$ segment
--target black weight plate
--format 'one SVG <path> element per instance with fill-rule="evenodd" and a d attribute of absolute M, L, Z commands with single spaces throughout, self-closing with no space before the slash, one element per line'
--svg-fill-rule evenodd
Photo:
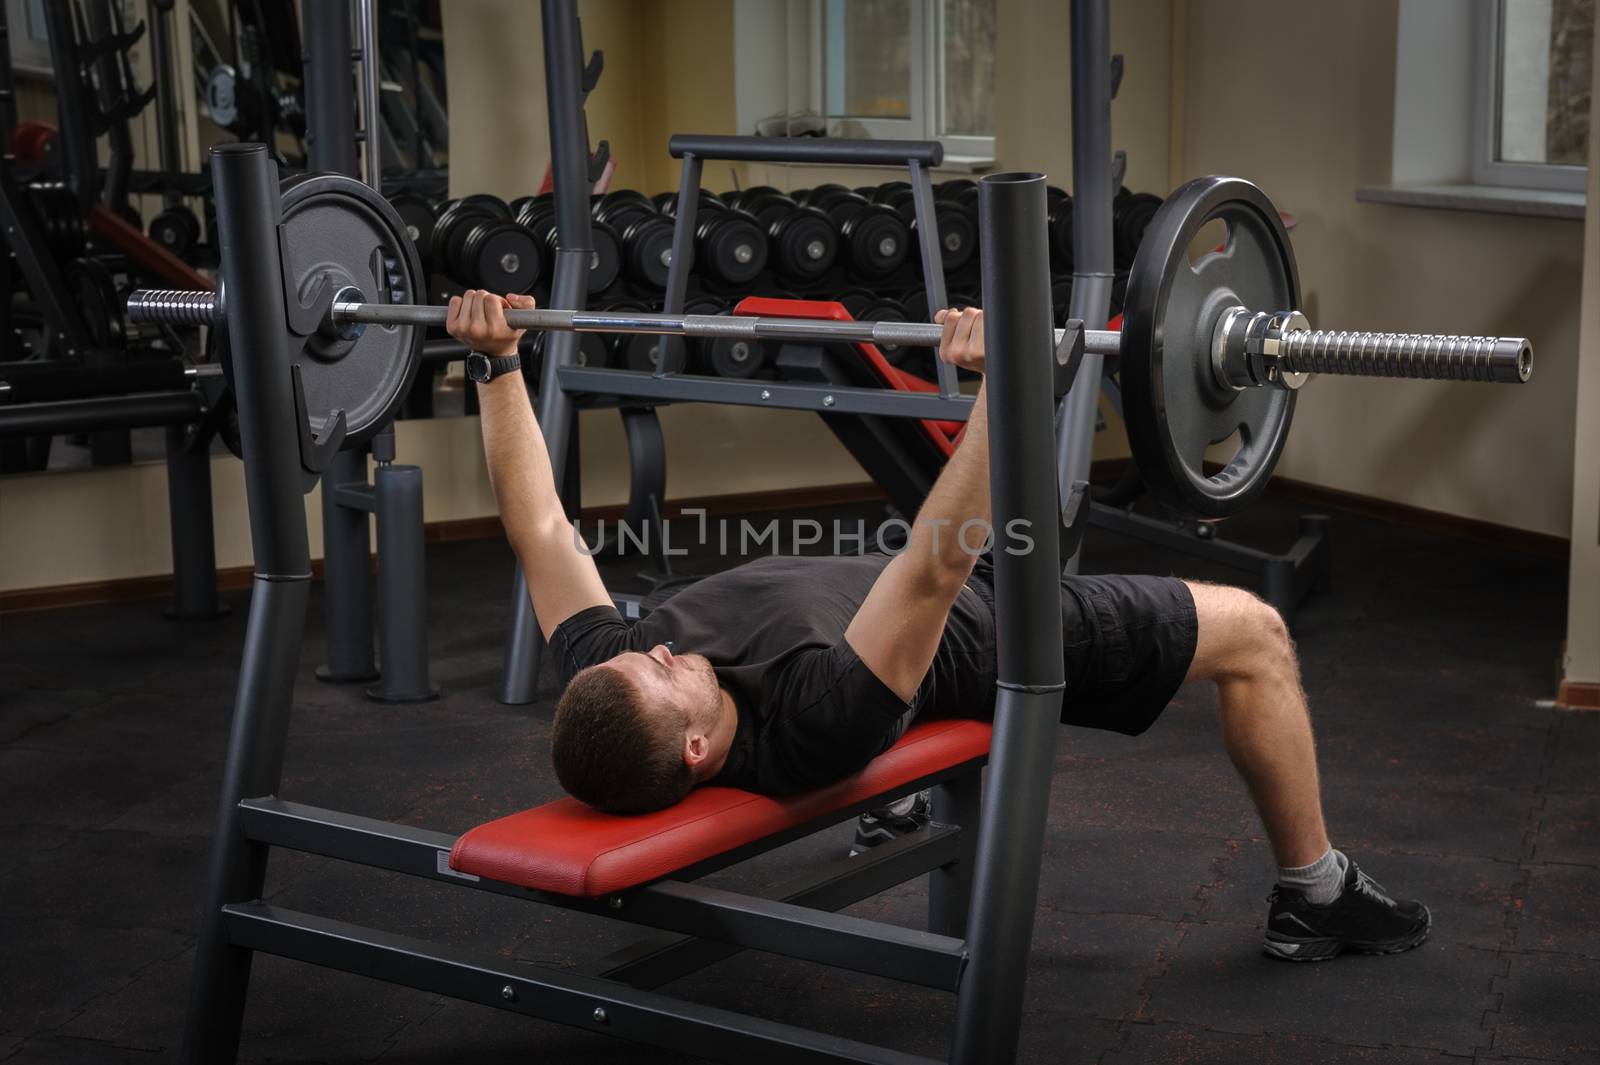
<path fill-rule="evenodd" d="M 98 348 L 122 348 L 124 340 L 124 323 L 123 314 L 125 301 L 121 296 L 112 272 L 101 260 L 90 258 L 81 258 L 75 260 L 66 267 L 64 280 L 77 302 L 81 314 L 89 329 L 92 342 Z"/>
<path fill-rule="evenodd" d="M 492 194 L 484 193 L 476 193 L 462 197 L 461 203 L 488 211 L 496 217 L 508 221 L 512 220 L 514 216 L 508 204 L 500 198 Z"/>
<path fill-rule="evenodd" d="M 910 250 L 910 232 L 905 222 L 891 209 L 875 205 L 862 207 L 842 223 L 841 232 L 849 249 L 852 266 L 858 271 L 870 277 L 879 277 L 891 274 L 901 266 Z"/>
<path fill-rule="evenodd" d="M 401 192 L 389 197 L 390 202 L 401 218 L 411 239 L 422 256 L 431 248 L 432 233 L 436 222 L 432 203 L 423 195 L 413 192 Z"/>
<path fill-rule="evenodd" d="M 704 213 L 697 222 L 697 260 L 715 279 L 732 286 L 744 285 L 754 280 L 765 267 L 768 253 L 766 236 L 752 217 L 735 211 L 717 210 Z"/>
<path fill-rule="evenodd" d="M 623 231 L 623 244 L 628 275 L 637 284 L 653 289 L 663 289 L 667 281 L 671 262 L 673 231 L 671 223 L 657 215 L 651 214 L 633 218 Z"/>
<path fill-rule="evenodd" d="M 939 183 L 935 188 L 935 196 L 939 199 L 955 199 L 976 191 L 977 183 L 970 179 L 952 179 Z"/>
<path fill-rule="evenodd" d="M 165 208 L 152 219 L 148 232 L 150 237 L 179 258 L 186 258 L 198 243 L 201 231 L 201 223 L 190 207 L 181 204 Z"/>
<path fill-rule="evenodd" d="M 1211 360 L 1213 330 L 1220 315 L 1232 305 L 1267 312 L 1297 309 L 1299 302 L 1298 274 L 1290 241 L 1276 210 L 1263 192 L 1246 180 L 1219 176 L 1193 180 L 1171 195 L 1151 221 L 1135 261 L 1126 294 L 1120 371 L 1124 416 L 1134 457 L 1151 491 L 1167 503 L 1202 518 L 1221 518 L 1240 511 L 1265 487 L 1287 438 L 1297 393 L 1273 388 L 1229 389 L 1216 382 Z M 1227 237 L 1222 247 L 1191 263 L 1188 249 L 1204 225 L 1215 218 L 1227 224 Z M 1237 430 L 1241 444 L 1218 474 L 1207 476 L 1203 465 L 1207 446 L 1230 438 Z"/>
<path fill-rule="evenodd" d="M 415 303 L 425 294 L 420 263 L 401 217 L 382 196 L 363 183 L 341 175 L 319 174 L 290 178 L 282 183 L 283 253 L 287 261 L 286 279 L 299 291 L 287 292 L 288 299 L 309 302 L 315 294 L 327 301 L 343 286 L 354 285 L 370 303 Z M 368 325 L 357 340 L 343 344 L 316 343 L 311 337 L 297 358 L 311 427 L 319 435 L 327 429 L 331 411 L 345 411 L 347 449 L 367 440 L 391 419 L 408 392 L 418 366 L 424 331 L 421 327 Z"/>
<path fill-rule="evenodd" d="M 709 341 L 705 354 L 713 374 L 728 378 L 745 379 L 757 376 L 765 367 L 768 356 L 764 342 L 760 340 L 737 338 L 716 338 Z"/>
<path fill-rule="evenodd" d="M 621 269 L 622 259 L 621 242 L 615 230 L 604 222 L 591 222 L 591 259 L 587 287 L 588 294 L 593 295 L 603 292 L 615 282 Z"/>
<path fill-rule="evenodd" d="M 976 254 L 979 247 L 976 210 L 968 205 L 953 201 L 936 204 L 936 218 L 941 257 L 944 270 L 948 273 L 955 272 L 966 266 Z"/>
<path fill-rule="evenodd" d="M 528 230 L 511 222 L 501 220 L 464 224 L 468 234 L 462 248 L 470 269 L 466 279 L 496 294 L 524 293 L 538 281 L 543 265 L 543 256 L 537 242 Z"/>
<path fill-rule="evenodd" d="M 767 226 L 771 247 L 775 252 L 775 268 L 780 275 L 796 281 L 810 281 L 821 277 L 831 268 L 838 254 L 840 242 L 838 229 L 827 214 L 814 208 L 791 206 L 788 211 L 775 214 Z"/>

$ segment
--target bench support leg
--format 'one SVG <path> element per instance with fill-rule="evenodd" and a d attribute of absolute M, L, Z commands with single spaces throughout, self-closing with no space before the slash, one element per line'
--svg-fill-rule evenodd
<path fill-rule="evenodd" d="M 933 790 L 932 820 L 937 824 L 959 826 L 960 852 L 957 860 L 930 872 L 928 928 L 931 933 L 964 938 L 971 897 L 981 801 L 982 770 L 975 770 L 935 786 Z"/>

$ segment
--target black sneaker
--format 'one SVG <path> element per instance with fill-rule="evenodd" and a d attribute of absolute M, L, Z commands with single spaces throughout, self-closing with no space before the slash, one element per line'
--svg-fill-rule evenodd
<path fill-rule="evenodd" d="M 1422 903 L 1412 900 L 1395 901 L 1352 861 L 1348 859 L 1342 893 L 1330 903 L 1320 906 L 1309 903 L 1299 889 L 1277 885 L 1268 899 L 1271 904 L 1263 946 L 1267 954 L 1289 961 L 1314 961 L 1330 959 L 1345 951 L 1378 954 L 1398 953 L 1418 946 L 1427 938 L 1431 925 L 1431 913 Z"/>
<path fill-rule="evenodd" d="M 929 822 L 931 807 L 931 791 L 926 790 L 904 797 L 887 806 L 873 809 L 860 816 L 849 856 L 855 857 L 882 843 L 894 840 L 917 830 Z"/>

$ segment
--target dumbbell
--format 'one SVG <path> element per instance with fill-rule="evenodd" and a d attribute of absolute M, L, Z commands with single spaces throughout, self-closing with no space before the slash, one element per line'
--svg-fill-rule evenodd
<path fill-rule="evenodd" d="M 649 198 L 629 190 L 622 190 L 632 194 L 609 193 L 595 206 L 593 217 L 614 230 L 621 242 L 621 267 L 626 276 L 638 286 L 651 289 L 664 289 L 670 268 L 673 233 L 673 223 L 658 214 Z"/>
<path fill-rule="evenodd" d="M 975 197 L 954 196 L 933 201 L 938 233 L 938 243 L 943 269 L 948 273 L 960 270 L 972 261 L 978 250 L 977 214 Z M 875 201 L 896 211 L 906 223 L 914 239 L 918 239 L 914 193 L 907 182 L 891 182 L 879 187 Z"/>
<path fill-rule="evenodd" d="M 681 342 L 684 346 L 685 364 L 683 368 L 689 372 L 709 375 L 715 373 L 710 352 L 711 340 L 703 337 L 684 337 Z M 721 315 L 729 313 L 730 305 L 728 301 L 714 296 L 698 295 L 687 299 L 683 313 L 697 315 Z M 658 336 L 651 339 L 659 342 L 662 338 Z"/>
<path fill-rule="evenodd" d="M 656 361 L 652 355 L 652 347 L 658 352 L 661 339 L 659 335 L 647 334 L 602 334 L 608 350 L 607 365 L 630 370 L 654 371 Z M 660 309 L 639 299 L 619 299 L 607 303 L 598 309 L 608 312 L 631 313 L 652 313 Z"/>
<path fill-rule="evenodd" d="M 744 190 L 735 190 L 726 193 L 720 194 L 720 198 L 725 205 L 731 207 L 740 207 L 749 211 L 748 205 L 752 198 L 758 198 L 773 194 L 778 194 L 782 195 L 781 190 L 769 185 L 757 185 Z"/>
<path fill-rule="evenodd" d="M 726 208 L 719 201 L 701 201 L 696 213 L 695 226 L 696 269 L 704 275 L 727 287 L 739 288 L 749 284 L 765 269 L 768 259 L 767 237 L 756 218 L 743 210 Z"/>
<path fill-rule="evenodd" d="M 1139 246 L 1150 223 L 1163 203 L 1162 197 L 1147 193 L 1130 193 L 1124 188 L 1115 199 L 1113 205 L 1113 251 L 1116 270 L 1125 273 L 1130 270 Z"/>
<path fill-rule="evenodd" d="M 658 334 L 619 334 L 618 367 L 641 372 L 654 372 L 668 338 Z M 710 342 L 704 338 L 678 338 L 684 349 L 685 363 L 681 371 L 704 374 L 712 372 L 708 349 Z M 689 315 L 717 315 L 727 313 L 728 302 L 715 298 L 698 296 L 687 300 L 683 313 Z M 626 308 L 637 311 L 659 312 L 660 307 L 631 300 Z"/>
<path fill-rule="evenodd" d="M 746 379 L 758 376 L 766 368 L 769 358 L 769 350 L 765 341 L 752 338 L 727 338 L 702 339 L 700 349 L 693 355 L 710 374 L 727 378 Z M 726 315 L 733 313 L 731 307 L 724 303 L 716 310 L 709 309 L 715 302 L 702 299 L 701 304 L 707 308 L 699 311 L 688 309 L 685 313 L 712 313 Z"/>
<path fill-rule="evenodd" d="M 676 191 L 665 191 L 652 196 L 652 201 L 659 212 L 668 217 L 675 217 L 679 195 Z M 728 206 L 720 197 L 702 187 L 697 194 L 698 210 L 704 210 L 707 206 L 722 208 Z"/>
<path fill-rule="evenodd" d="M 580 333 L 577 348 L 572 365 L 587 368 L 611 368 L 612 349 L 604 335 L 596 333 Z M 549 333 L 541 333 L 535 338 L 531 348 L 528 369 L 535 369 L 539 366 L 544 354 L 547 338 L 555 334 Z"/>
<path fill-rule="evenodd" d="M 455 200 L 444 201 L 439 207 L 430 238 L 431 260 L 437 270 L 461 285 L 483 288 L 495 293 L 522 293 L 533 287 L 544 271 L 544 257 L 534 236 L 512 219 L 509 206 L 489 194 L 476 194 Z"/>
<path fill-rule="evenodd" d="M 975 195 L 977 191 L 977 183 L 969 179 L 951 179 L 940 183 L 936 186 L 934 191 L 936 199 L 958 199 L 968 195 Z"/>
<path fill-rule="evenodd" d="M 387 197 L 391 205 L 395 208 L 418 252 L 425 270 L 431 268 L 432 234 L 435 223 L 434 205 L 427 197 L 415 192 L 399 192 Z"/>
<path fill-rule="evenodd" d="M 176 204 L 165 208 L 152 218 L 147 233 L 158 244 L 179 258 L 186 259 L 198 244 L 201 236 L 201 222 L 193 210 L 185 204 Z"/>
<path fill-rule="evenodd" d="M 891 274 L 901 266 L 909 252 L 911 239 L 909 228 L 897 212 L 880 204 L 872 204 L 864 197 L 841 186 L 820 186 L 809 194 L 805 203 L 825 210 L 839 227 L 845 259 L 854 272 L 869 277 L 881 277 Z"/>
<path fill-rule="evenodd" d="M 770 257 L 775 273 L 788 280 L 803 283 L 814 281 L 826 274 L 839 254 L 841 238 L 838 227 L 825 212 L 817 208 L 800 205 L 780 191 L 751 189 L 738 200 L 740 208 L 754 216 L 768 237 Z"/>
<path fill-rule="evenodd" d="M 856 321 L 926 321 L 925 294 L 921 295 L 923 310 L 914 314 L 908 313 L 903 301 L 898 301 L 882 297 L 865 288 L 854 287 L 841 289 L 833 294 L 832 299 L 842 305 Z M 898 345 L 879 343 L 879 350 L 893 363 L 897 365 L 904 349 Z"/>
<path fill-rule="evenodd" d="M 62 263 L 83 255 L 87 242 L 87 225 L 75 193 L 67 186 L 59 182 L 33 182 L 28 187 L 29 196 L 55 258 Z"/>
<path fill-rule="evenodd" d="M 1074 240 L 1073 205 L 1071 197 L 1065 191 L 1051 187 L 1047 193 L 1048 215 L 1048 242 L 1052 267 L 1056 272 L 1071 273 L 1074 263 Z"/>
<path fill-rule="evenodd" d="M 1072 289 L 1072 280 L 1070 275 L 1059 275 L 1052 278 L 1051 292 L 1053 313 L 1053 317 L 1057 328 L 1063 328 L 1066 321 L 1070 316 L 1070 304 Z"/>
<path fill-rule="evenodd" d="M 593 296 L 605 291 L 614 283 L 622 267 L 622 241 L 612 226 L 591 220 L 591 251 L 586 288 L 589 295 Z M 547 261 L 553 264 L 560 249 L 560 244 L 553 201 L 536 197 L 521 204 L 516 219 L 543 251 Z"/>

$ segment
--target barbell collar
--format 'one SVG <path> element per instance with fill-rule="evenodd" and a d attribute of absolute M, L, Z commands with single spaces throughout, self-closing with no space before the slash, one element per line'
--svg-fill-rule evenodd
<path fill-rule="evenodd" d="M 1309 374 L 1512 383 L 1525 383 L 1532 375 L 1532 348 L 1527 338 L 1483 337 L 1319 330 L 1287 328 L 1276 337 L 1275 365 L 1283 375 Z M 537 331 L 614 332 L 748 340 L 813 340 L 938 348 L 943 327 L 927 323 L 836 321 L 823 319 L 573 311 L 557 309 L 513 310 L 505 312 L 510 327 Z M 216 321 L 217 298 L 214 293 L 168 290 L 135 290 L 127 300 L 128 320 L 186 326 L 211 325 Z M 379 304 L 334 300 L 328 313 L 333 325 L 444 326 L 448 309 L 443 305 Z M 1121 353 L 1121 332 L 1113 330 L 1084 330 L 1085 352 L 1108 356 Z M 1054 331 L 1058 344 L 1065 330 Z"/>

